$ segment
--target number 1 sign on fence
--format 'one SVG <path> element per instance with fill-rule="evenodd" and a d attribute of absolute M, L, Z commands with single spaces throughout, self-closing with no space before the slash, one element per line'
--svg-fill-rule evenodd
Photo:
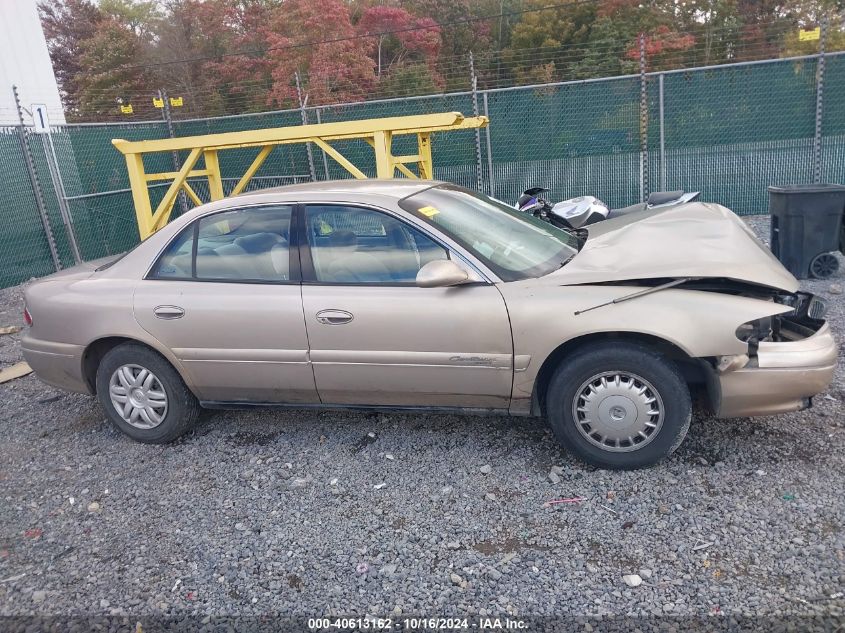
<path fill-rule="evenodd" d="M 44 104 L 33 104 L 31 109 L 34 125 L 34 132 L 40 134 L 47 134 L 50 132 L 50 128 L 47 110 L 47 106 Z"/>

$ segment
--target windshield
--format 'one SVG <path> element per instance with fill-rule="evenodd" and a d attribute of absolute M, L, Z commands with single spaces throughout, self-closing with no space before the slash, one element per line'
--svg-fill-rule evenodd
<path fill-rule="evenodd" d="M 517 211 L 494 199 L 454 185 L 440 185 L 412 195 L 400 201 L 400 206 L 435 227 L 473 253 L 505 282 L 542 276 L 562 267 L 578 250 L 578 240 L 570 234 L 528 214 Z"/>

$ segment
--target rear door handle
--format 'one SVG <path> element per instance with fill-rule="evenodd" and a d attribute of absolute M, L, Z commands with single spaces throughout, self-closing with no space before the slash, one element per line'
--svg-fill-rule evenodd
<path fill-rule="evenodd" d="M 179 306 L 167 305 L 162 305 L 154 308 L 153 313 L 158 319 L 171 320 L 180 318 L 185 315 L 185 310 Z"/>
<path fill-rule="evenodd" d="M 316 318 L 319 323 L 330 325 L 337 325 L 349 323 L 354 318 L 352 314 L 346 311 L 331 309 L 317 311 Z"/>

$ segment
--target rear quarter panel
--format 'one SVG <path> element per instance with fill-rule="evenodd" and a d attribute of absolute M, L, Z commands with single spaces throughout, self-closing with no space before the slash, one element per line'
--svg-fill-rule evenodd
<path fill-rule="evenodd" d="M 29 330 L 23 342 L 24 348 L 47 349 L 51 346 L 76 356 L 75 364 L 78 368 L 80 381 L 82 377 L 82 356 L 86 348 L 96 340 L 108 337 L 122 337 L 142 342 L 165 356 L 184 377 L 183 369 L 171 352 L 162 346 L 138 324 L 133 315 L 133 294 L 138 281 L 133 279 L 110 277 L 98 277 L 96 272 L 92 278 L 74 280 L 61 278 L 49 279 L 36 282 L 25 290 L 26 303 L 33 317 L 33 325 Z"/>

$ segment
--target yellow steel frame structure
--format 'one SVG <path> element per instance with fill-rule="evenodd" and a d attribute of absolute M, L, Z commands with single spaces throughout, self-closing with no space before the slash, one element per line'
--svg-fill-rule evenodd
<path fill-rule="evenodd" d="M 313 143 L 356 178 L 365 179 L 366 175 L 329 142 L 362 139 L 374 149 L 377 178 L 393 178 L 397 170 L 408 178 L 433 179 L 431 134 L 435 132 L 487 127 L 489 120 L 483 116 L 468 118 L 457 112 L 295 126 L 133 142 L 115 138 L 112 143 L 125 157 L 140 235 L 142 241 L 167 224 L 178 193 L 183 190 L 196 205 L 203 203 L 188 182 L 189 178 L 206 177 L 211 200 L 224 199 L 224 191 L 218 156 L 221 150 L 258 147 L 257 155 L 233 188 L 231 196 L 241 193 L 276 146 L 300 143 Z M 147 174 L 144 167 L 144 155 L 153 153 L 187 151 L 189 155 L 178 171 Z M 392 140 L 399 135 L 417 135 L 417 154 L 396 157 L 391 151 Z M 172 181 L 154 212 L 149 195 L 148 184 L 156 181 Z M 416 174 L 408 167 L 415 164 L 417 168 Z M 201 158 L 204 166 L 198 167 Z"/>

